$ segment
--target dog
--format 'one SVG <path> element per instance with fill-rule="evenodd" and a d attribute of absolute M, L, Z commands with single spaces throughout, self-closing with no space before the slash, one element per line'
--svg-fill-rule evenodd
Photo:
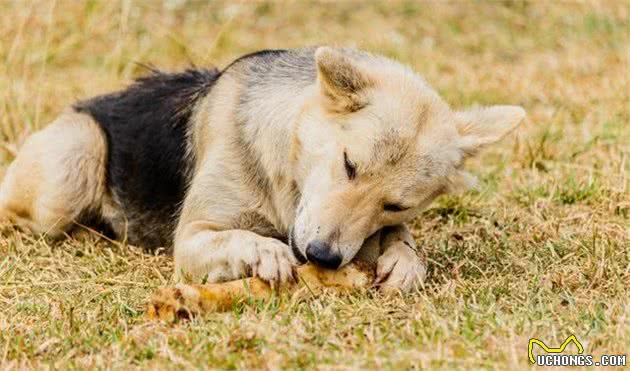
<path fill-rule="evenodd" d="M 26 139 L 0 185 L 0 214 L 11 222 L 33 232 L 58 238 L 78 224 L 94 225 L 129 243 L 149 248 L 166 247 L 174 256 L 176 280 L 195 282 L 223 282 L 253 275 L 277 286 L 294 280 L 294 266 L 307 261 L 329 269 L 338 269 L 358 256 L 370 257 L 376 261 L 377 281 L 384 290 L 408 291 L 424 282 L 427 262 L 404 223 L 410 222 L 439 195 L 471 186 L 475 178 L 464 170 L 464 161 L 512 131 L 523 119 L 526 111 L 517 106 L 476 107 L 456 112 L 415 72 L 394 60 L 354 49 L 321 47 L 287 50 L 265 50 L 240 57 L 223 69 L 191 69 L 178 73 L 166 73 L 155 70 L 131 84 L 126 90 L 77 102 L 45 128 Z"/>

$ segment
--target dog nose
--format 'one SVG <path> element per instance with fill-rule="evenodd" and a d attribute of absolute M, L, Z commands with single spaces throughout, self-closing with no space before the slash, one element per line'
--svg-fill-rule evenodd
<path fill-rule="evenodd" d="M 314 240 L 316 241 L 309 242 L 306 249 L 306 253 L 308 260 L 316 264 L 325 268 L 334 269 L 338 268 L 341 263 L 341 255 L 332 252 L 331 246 L 326 243 L 318 240 Z"/>

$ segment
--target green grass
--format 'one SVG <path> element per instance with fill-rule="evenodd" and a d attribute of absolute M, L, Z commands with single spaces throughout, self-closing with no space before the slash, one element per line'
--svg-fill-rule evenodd
<path fill-rule="evenodd" d="M 168 325 L 144 321 L 142 314 L 153 289 L 170 283 L 173 266 L 170 257 L 147 255 L 137 248 L 104 240 L 86 232 L 58 241 L 34 237 L 3 225 L 0 240 L 0 368 L 148 368 L 171 369 L 212 368 L 227 369 L 331 368 L 528 369 L 527 343 L 534 336 L 554 347 L 574 333 L 590 354 L 625 354 L 630 348 L 630 106 L 629 101 L 630 7 L 620 0 L 588 3 L 511 1 L 290 3 L 209 3 L 198 1 L 3 1 L 0 19 L 0 166 L 5 169 L 25 135 L 44 126 L 74 100 L 119 88 L 144 71 L 136 62 L 173 70 L 191 65 L 224 65 L 241 54 L 259 49 L 323 44 L 354 45 L 402 60 L 420 73 L 455 107 L 471 104 L 522 104 L 529 117 L 516 134 L 468 164 L 481 181 L 478 190 L 441 198 L 413 223 L 413 235 L 428 254 L 430 265 L 425 289 L 410 296 L 385 297 L 374 291 L 241 303 L 231 311 Z"/>

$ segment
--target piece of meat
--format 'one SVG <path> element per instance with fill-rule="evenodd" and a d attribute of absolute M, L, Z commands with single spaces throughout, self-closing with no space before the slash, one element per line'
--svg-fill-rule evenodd
<path fill-rule="evenodd" d="M 187 319 L 193 316 L 206 313 L 230 310 L 236 304 L 245 299 L 268 299 L 274 294 L 274 290 L 265 282 L 255 277 L 222 283 L 204 284 L 178 284 L 172 287 L 159 288 L 154 294 L 148 306 L 145 316 L 150 319 L 157 319 L 171 322 L 180 319 Z M 369 287 L 374 282 L 374 265 L 359 261 L 349 264 L 338 270 L 330 270 L 308 263 L 296 268 L 299 283 L 285 287 L 280 290 L 294 291 L 301 290 L 307 292 L 315 292 L 324 288 L 333 288 L 342 291 Z"/>

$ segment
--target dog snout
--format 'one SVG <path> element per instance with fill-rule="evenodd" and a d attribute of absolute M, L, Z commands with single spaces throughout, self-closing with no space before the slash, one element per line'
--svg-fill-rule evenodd
<path fill-rule="evenodd" d="M 335 269 L 339 267 L 342 260 L 341 256 L 337 253 L 333 252 L 329 244 L 318 240 L 314 240 L 316 241 L 309 242 L 306 249 L 306 253 L 308 260 L 322 267 L 331 269 Z"/>

